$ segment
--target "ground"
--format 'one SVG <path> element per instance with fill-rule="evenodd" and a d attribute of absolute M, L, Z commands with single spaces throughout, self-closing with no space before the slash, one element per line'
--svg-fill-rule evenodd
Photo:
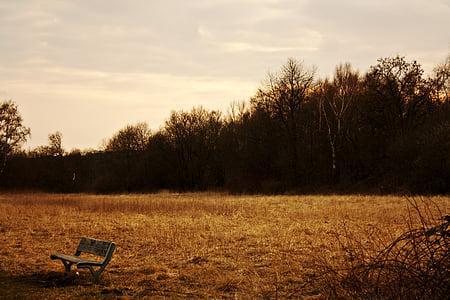
<path fill-rule="evenodd" d="M 107 196 L 78 194 L 74 195 L 30 193 L 0 193 L 0 298 L 101 298 L 105 297 L 202 298 L 321 298 L 323 288 L 316 283 L 317 271 L 312 267 L 314 260 L 325 255 L 331 259 L 339 254 L 335 234 L 344 228 L 353 232 L 363 242 L 370 228 L 377 228 L 388 241 L 404 231 L 410 210 L 408 198 L 399 196 L 336 196 L 237 196 L 215 193 L 124 195 Z M 117 249 L 99 284 L 93 284 L 89 273 L 84 270 L 64 278 L 62 263 L 48 259 L 50 254 L 56 252 L 73 254 L 81 236 L 114 241 Z M 431 203 L 445 213 L 450 212 L 450 197 L 424 197 L 419 200 Z"/>

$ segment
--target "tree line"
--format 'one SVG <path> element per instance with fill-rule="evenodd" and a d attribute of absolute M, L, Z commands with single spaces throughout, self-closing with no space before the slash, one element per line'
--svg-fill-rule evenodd
<path fill-rule="evenodd" d="M 3 102 L 0 107 L 0 163 L 0 187 L 7 189 L 32 189 L 74 192 L 143 192 L 164 189 L 187 191 L 215 189 L 247 193 L 319 192 L 418 193 L 448 193 L 450 189 L 450 56 L 427 77 L 418 62 L 398 56 L 380 59 L 362 75 L 348 63 L 337 66 L 332 78 L 318 78 L 314 69 L 295 59 L 290 59 L 275 73 L 269 73 L 257 91 L 248 102 L 234 102 L 227 113 L 196 107 L 189 111 L 173 111 L 160 131 L 152 132 L 146 123 L 128 125 L 112 136 L 101 149 L 93 151 L 73 151 L 67 154 L 62 147 L 62 136 L 59 132 L 49 135 L 49 145 L 26 152 L 19 148 L 29 134 L 29 129 L 23 126 L 15 104 L 11 102 Z"/>

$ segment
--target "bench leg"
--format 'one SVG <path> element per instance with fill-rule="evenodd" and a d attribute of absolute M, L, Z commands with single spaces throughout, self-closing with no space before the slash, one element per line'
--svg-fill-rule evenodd
<path fill-rule="evenodd" d="M 100 276 L 104 269 L 103 267 L 102 267 L 96 271 L 95 271 L 93 267 L 89 267 L 89 269 L 91 273 L 92 277 L 93 275 L 94 281 L 95 283 L 99 283 L 100 280 Z"/>
<path fill-rule="evenodd" d="M 66 261 L 62 260 L 63 264 L 64 264 L 66 276 L 69 272 L 70 274 L 71 268 L 71 267 L 73 264 L 73 263 Z"/>

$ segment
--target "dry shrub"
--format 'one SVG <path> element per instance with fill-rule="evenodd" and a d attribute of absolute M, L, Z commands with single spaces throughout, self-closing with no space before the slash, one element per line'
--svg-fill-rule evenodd
<path fill-rule="evenodd" d="M 446 299 L 450 294 L 450 281 L 449 228 L 450 216 L 442 213 L 437 205 L 430 200 L 422 199 L 407 198 L 409 204 L 405 232 L 396 238 L 387 243 L 388 235 L 385 229 L 379 228 L 370 228 L 362 239 L 344 223 L 340 230 L 332 233 L 339 249 L 339 255 L 327 255 L 327 251 L 314 257 L 313 267 L 316 272 L 315 285 L 322 289 L 322 294 L 328 298 L 390 299 Z"/>

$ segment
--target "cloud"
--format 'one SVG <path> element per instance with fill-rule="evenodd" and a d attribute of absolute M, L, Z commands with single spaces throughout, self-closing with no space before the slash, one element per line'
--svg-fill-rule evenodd
<path fill-rule="evenodd" d="M 269 70 L 276 70 L 291 56 L 318 67 L 318 73 L 323 76 L 330 74 L 337 63 L 349 61 L 364 72 L 379 57 L 400 54 L 416 59 L 429 70 L 449 53 L 450 5 L 446 0 L 395 0 L 384 2 L 370 0 L 198 0 L 194 1 L 176 0 L 134 0 L 126 2 L 115 0 L 92 0 L 68 1 L 46 0 L 0 1 L 0 94 L 18 102 L 26 120 L 34 132 L 32 145 L 44 143 L 49 132 L 61 129 L 70 146 L 85 145 L 95 146 L 122 124 L 138 120 L 147 120 L 154 127 L 160 126 L 172 110 L 201 104 L 211 108 L 223 108 L 231 101 L 249 98 Z M 49 113 L 55 117 L 47 119 Z"/>

